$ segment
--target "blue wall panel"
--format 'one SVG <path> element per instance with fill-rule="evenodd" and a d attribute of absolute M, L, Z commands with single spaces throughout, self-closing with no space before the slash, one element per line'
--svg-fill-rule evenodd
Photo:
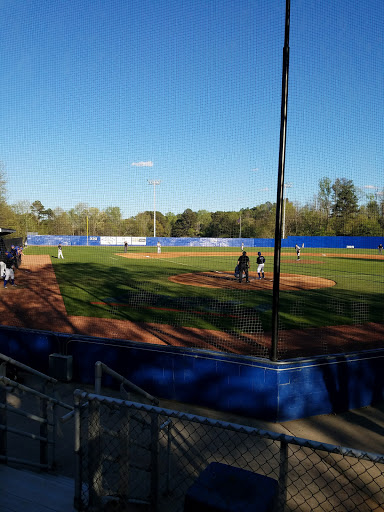
<path fill-rule="evenodd" d="M 304 248 L 334 248 L 345 249 L 348 245 L 358 249 L 377 249 L 379 243 L 384 243 L 384 237 L 364 237 L 342 236 L 329 237 L 323 236 L 305 236 L 301 237 L 297 236 L 291 236 L 286 239 L 282 240 L 282 247 L 293 247 L 297 244 L 301 247 L 304 242 Z"/>
<path fill-rule="evenodd" d="M 49 371 L 49 354 L 60 351 L 73 355 L 73 369 L 75 382 L 90 384 L 94 382 L 94 363 L 100 360 L 148 392 L 160 397 L 190 403 L 270 421 L 286 421 L 321 414 L 327 414 L 366 406 L 384 399 L 384 377 L 383 372 L 384 350 L 369 351 L 347 355 L 339 355 L 292 361 L 273 362 L 252 357 L 245 357 L 198 350 L 106 339 L 80 337 L 72 338 L 68 335 L 3 327 L 0 330 L 0 352 L 46 373 Z M 105 377 L 105 385 L 116 385 L 111 378 Z"/>
<path fill-rule="evenodd" d="M 146 245 L 150 247 L 156 246 L 158 239 L 164 247 L 227 247 L 240 248 L 243 241 L 245 248 L 256 247 L 274 247 L 274 239 L 258 238 L 260 239 L 238 238 L 196 238 L 146 237 Z M 301 247 L 304 242 L 304 248 L 335 248 L 344 249 L 350 246 L 361 249 L 377 249 L 379 243 L 384 243 L 384 237 L 350 237 L 302 236 L 291 236 L 282 240 L 281 244 L 283 248 L 293 247 L 297 244 Z M 28 245 L 56 246 L 60 243 L 69 246 L 100 246 L 100 237 L 96 236 L 65 236 L 43 235 L 36 235 L 28 237 Z"/>
<path fill-rule="evenodd" d="M 90 237 L 84 236 L 75 236 L 36 235 L 28 237 L 28 245 L 47 246 L 56 246 L 60 244 L 63 246 L 84 246 L 88 245 L 93 246 L 100 246 L 100 237 L 94 236 Z"/>
<path fill-rule="evenodd" d="M 253 246 L 253 239 L 229 238 L 192 238 L 184 237 L 180 238 L 164 237 L 147 237 L 147 246 L 156 246 L 158 239 L 164 248 L 165 247 L 233 247 L 240 248 L 242 242 L 249 247 Z"/>
<path fill-rule="evenodd" d="M 253 239 L 253 247 L 274 247 L 274 239 L 259 238 L 257 239 Z"/>

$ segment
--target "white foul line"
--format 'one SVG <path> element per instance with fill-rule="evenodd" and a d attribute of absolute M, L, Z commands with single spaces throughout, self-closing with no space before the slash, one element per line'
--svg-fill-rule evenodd
<path fill-rule="evenodd" d="M 182 263 L 172 260 L 170 260 L 165 258 L 161 258 L 164 260 L 170 262 L 175 263 L 180 265 L 189 266 L 189 264 L 186 264 Z"/>

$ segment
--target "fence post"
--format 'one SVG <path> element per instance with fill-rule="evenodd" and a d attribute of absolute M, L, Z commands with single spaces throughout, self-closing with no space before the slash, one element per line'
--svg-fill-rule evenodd
<path fill-rule="evenodd" d="M 128 502 L 129 498 L 130 463 L 131 456 L 130 451 L 131 448 L 129 444 L 130 427 L 130 412 L 128 407 L 125 405 L 120 408 L 119 426 L 118 426 L 120 459 L 118 493 L 124 502 Z"/>
<path fill-rule="evenodd" d="M 284 180 L 285 164 L 286 142 L 287 118 L 288 88 L 289 64 L 289 46 L 290 12 L 290 0 L 286 0 L 285 19 L 285 35 L 283 53 L 282 88 L 281 105 L 280 137 L 279 158 L 278 181 L 276 207 L 275 236 L 274 241 L 274 261 L 273 284 L 272 307 L 272 344 L 270 357 L 272 361 L 277 361 L 279 320 L 280 286 L 281 245 L 282 229 L 282 216 L 284 205 L 283 201 L 284 197 Z"/>
<path fill-rule="evenodd" d="M 172 437 L 171 426 L 172 428 L 172 422 L 169 420 L 167 428 L 167 469 L 166 486 L 166 490 L 167 494 L 170 494 L 171 468 L 171 461 L 172 451 L 171 447 Z"/>
<path fill-rule="evenodd" d="M 90 400 L 89 405 L 88 432 L 88 473 L 89 495 L 89 506 L 97 508 L 101 502 L 103 478 L 102 467 L 101 433 L 100 406 L 100 401 Z"/>
<path fill-rule="evenodd" d="M 7 391 L 5 386 L 0 382 L 0 456 L 7 458 Z"/>
<path fill-rule="evenodd" d="M 280 440 L 280 467 L 278 483 L 278 495 L 277 512 L 283 512 L 285 507 L 287 491 L 287 486 L 288 464 L 288 442 L 285 440 Z"/>
<path fill-rule="evenodd" d="M 49 403 L 49 409 L 51 413 L 51 417 L 52 437 L 52 452 L 51 456 L 50 469 L 55 468 L 56 466 L 56 451 L 57 429 L 57 409 L 56 404 L 52 403 Z"/>
<path fill-rule="evenodd" d="M 103 363 L 102 363 L 99 361 L 98 360 L 95 364 L 95 394 L 101 394 L 101 387 L 103 371 Z"/>
<path fill-rule="evenodd" d="M 74 397 L 74 431 L 75 437 L 74 441 L 75 461 L 75 480 L 74 503 L 74 508 L 77 510 L 82 510 L 82 498 L 81 494 L 82 488 L 82 460 L 81 437 L 81 396 L 75 392 Z"/>
<path fill-rule="evenodd" d="M 40 425 L 40 435 L 43 439 L 40 440 L 40 464 L 48 466 L 48 404 L 46 399 L 40 398 L 39 402 L 40 412 L 40 416 L 45 420 Z"/>
<path fill-rule="evenodd" d="M 154 512 L 158 512 L 159 485 L 159 479 L 158 456 L 159 435 L 158 420 L 158 412 L 151 412 L 151 502 Z"/>
<path fill-rule="evenodd" d="M 166 429 L 167 440 L 166 449 L 166 480 L 165 495 L 169 495 L 171 491 L 170 491 L 171 469 L 172 471 L 171 464 L 171 455 L 172 447 L 171 449 L 172 439 L 172 434 L 171 429 L 173 425 L 171 419 L 167 419 L 162 425 L 161 423 L 159 430 L 162 431 Z"/>

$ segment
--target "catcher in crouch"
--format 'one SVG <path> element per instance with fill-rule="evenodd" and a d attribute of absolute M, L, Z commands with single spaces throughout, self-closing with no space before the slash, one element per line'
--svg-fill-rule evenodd
<path fill-rule="evenodd" d="M 247 255 L 246 251 L 243 251 L 242 255 L 239 258 L 237 264 L 238 264 L 239 274 L 239 283 L 241 283 L 242 282 L 243 272 L 245 273 L 246 281 L 248 283 L 250 282 L 249 279 L 248 271 L 250 266 L 250 261 L 248 256 Z"/>

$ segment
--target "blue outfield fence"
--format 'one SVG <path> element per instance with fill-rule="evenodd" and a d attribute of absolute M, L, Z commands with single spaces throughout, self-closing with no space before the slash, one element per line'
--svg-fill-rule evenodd
<path fill-rule="evenodd" d="M 274 239 L 262 238 L 193 238 L 187 237 L 183 238 L 165 237 L 134 237 L 78 236 L 40 235 L 28 236 L 27 242 L 30 246 L 57 246 L 59 243 L 64 246 L 119 246 L 123 247 L 125 241 L 130 246 L 141 246 L 154 247 L 159 240 L 163 247 L 227 247 L 240 248 L 243 242 L 245 248 L 256 247 L 263 247 L 270 248 L 274 247 Z M 291 236 L 282 240 L 281 244 L 283 248 L 298 246 L 306 248 L 337 248 L 376 249 L 380 243 L 384 243 L 384 237 L 364 237 L 342 236 L 329 237 L 325 236 Z"/>
<path fill-rule="evenodd" d="M 343 249 L 347 248 L 366 249 L 377 249 L 379 244 L 383 243 L 384 237 L 365 237 L 343 236 L 328 237 L 326 236 L 306 236 L 302 237 L 292 236 L 282 240 L 282 247 L 294 247 L 297 243 L 300 247 L 304 242 L 304 247 L 313 248 L 338 248 Z"/>

